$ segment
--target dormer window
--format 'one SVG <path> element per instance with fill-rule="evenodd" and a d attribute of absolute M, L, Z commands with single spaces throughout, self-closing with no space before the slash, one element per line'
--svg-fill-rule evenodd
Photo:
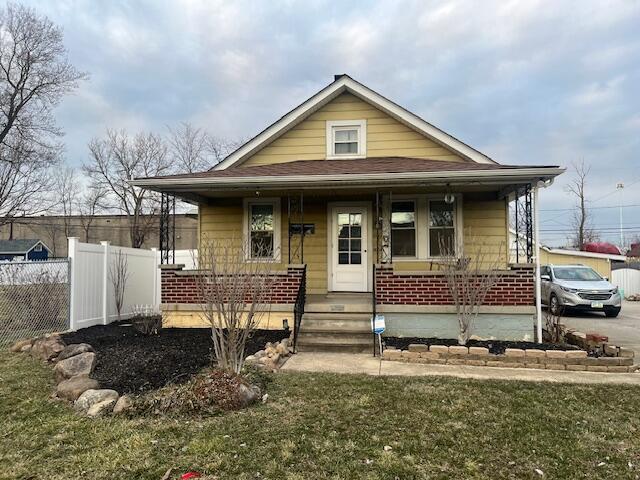
<path fill-rule="evenodd" d="M 343 121 L 327 121 L 327 159 L 350 158 L 364 158 L 366 155 L 366 120 L 345 120 Z"/>

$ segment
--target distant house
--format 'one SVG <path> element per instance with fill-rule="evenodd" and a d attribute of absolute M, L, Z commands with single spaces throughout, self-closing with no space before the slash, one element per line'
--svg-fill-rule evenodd
<path fill-rule="evenodd" d="M 0 260 L 46 260 L 49 258 L 50 250 L 43 242 L 38 239 L 19 239 L 15 240 L 0 240 Z"/>

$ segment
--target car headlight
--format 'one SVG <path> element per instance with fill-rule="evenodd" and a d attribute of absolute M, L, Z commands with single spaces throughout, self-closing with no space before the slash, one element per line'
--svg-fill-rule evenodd
<path fill-rule="evenodd" d="M 616 287 L 609 292 L 612 294 L 617 294 L 619 290 L 618 287 Z"/>
<path fill-rule="evenodd" d="M 577 289 L 561 286 L 561 289 L 566 292 L 573 293 L 577 293 L 578 290 Z"/>

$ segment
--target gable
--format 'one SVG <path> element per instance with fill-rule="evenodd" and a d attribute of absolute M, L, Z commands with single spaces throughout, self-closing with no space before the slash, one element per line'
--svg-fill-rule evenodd
<path fill-rule="evenodd" d="M 252 166 L 287 162 L 299 160 L 326 160 L 326 122 L 337 120 L 367 120 L 367 157 L 397 156 L 450 161 L 466 161 L 461 156 L 421 134 L 379 109 L 350 93 L 344 92 L 323 107 L 255 153 L 243 162 L 241 166 Z"/>

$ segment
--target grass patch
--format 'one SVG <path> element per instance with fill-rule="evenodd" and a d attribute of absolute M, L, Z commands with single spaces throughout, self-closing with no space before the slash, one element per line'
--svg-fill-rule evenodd
<path fill-rule="evenodd" d="M 91 420 L 75 415 L 68 405 L 48 398 L 53 388 L 51 370 L 29 357 L 1 353 L 0 358 L 0 418 L 4 419 L 0 442 L 0 479 L 28 478 L 159 479 L 170 466 L 178 474 L 192 469 L 222 478 L 239 479 L 269 478 L 290 479 L 330 478 L 335 479 L 511 478 L 516 479 L 539 478 L 534 469 L 541 469 L 547 478 L 636 478 L 640 471 L 640 388 L 620 386 L 616 387 L 543 384 L 435 378 L 406 378 L 287 373 L 276 374 L 269 386 L 269 402 L 249 409 L 201 419 L 108 417 Z M 385 444 L 394 447 L 389 453 L 383 450 Z"/>

